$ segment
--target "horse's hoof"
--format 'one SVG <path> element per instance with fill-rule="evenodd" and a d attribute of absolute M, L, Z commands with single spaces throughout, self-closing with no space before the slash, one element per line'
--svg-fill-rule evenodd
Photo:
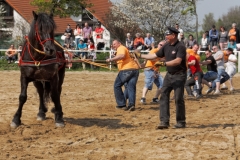
<path fill-rule="evenodd" d="M 19 125 L 18 126 L 15 122 L 11 122 L 10 127 L 14 129 L 16 129 Z"/>
<path fill-rule="evenodd" d="M 59 128 L 61 128 L 65 126 L 63 122 L 61 123 L 55 123 L 55 126 Z"/>
<path fill-rule="evenodd" d="M 37 121 L 43 121 L 47 118 L 46 117 L 37 116 Z"/>

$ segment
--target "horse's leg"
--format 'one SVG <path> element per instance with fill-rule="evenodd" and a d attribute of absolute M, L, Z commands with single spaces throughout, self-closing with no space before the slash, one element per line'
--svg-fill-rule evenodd
<path fill-rule="evenodd" d="M 65 66 L 61 68 L 58 73 L 59 73 L 58 87 L 59 97 L 61 97 L 62 85 L 64 80 L 65 74 Z M 55 113 L 55 108 L 54 106 L 51 110 L 52 113 Z"/>
<path fill-rule="evenodd" d="M 45 82 L 36 81 L 35 80 L 34 85 L 36 88 L 39 95 L 39 111 L 37 115 L 37 120 L 41 121 L 44 120 L 45 120 L 46 116 L 47 109 L 44 99 L 44 87 L 43 83 L 47 83 Z"/>
<path fill-rule="evenodd" d="M 28 83 L 31 82 L 27 80 L 27 78 L 21 76 L 21 92 L 19 98 L 19 104 L 17 112 L 16 112 L 12 121 L 10 125 L 13 129 L 14 128 L 18 127 L 21 123 L 21 119 L 20 119 L 22 115 L 22 110 L 23 106 L 27 99 L 27 91 Z"/>
<path fill-rule="evenodd" d="M 54 111 L 55 117 L 55 123 L 56 127 L 64 127 L 63 115 L 62 108 L 60 101 L 60 96 L 59 85 L 58 87 L 59 83 L 59 78 L 57 74 L 53 81 L 51 81 L 51 98 L 54 104 L 55 108 L 55 113 Z"/>

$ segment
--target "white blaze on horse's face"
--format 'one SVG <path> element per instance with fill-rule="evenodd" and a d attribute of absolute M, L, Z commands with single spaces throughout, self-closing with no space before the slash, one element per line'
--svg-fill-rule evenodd
<path fill-rule="evenodd" d="M 55 55 L 56 51 L 56 49 L 54 43 L 54 34 L 55 24 L 53 19 L 53 15 L 44 14 L 38 15 L 34 12 L 33 13 L 33 14 L 35 22 L 35 26 L 36 38 L 41 46 L 46 55 L 49 56 Z"/>

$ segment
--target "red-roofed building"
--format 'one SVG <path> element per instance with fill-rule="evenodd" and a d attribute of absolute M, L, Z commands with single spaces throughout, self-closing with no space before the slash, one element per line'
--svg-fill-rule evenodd
<path fill-rule="evenodd" d="M 57 26 L 57 28 L 55 32 L 56 35 L 62 35 L 66 28 L 68 24 L 70 24 L 72 29 L 74 29 L 77 23 L 83 26 L 85 22 L 88 22 L 90 26 L 94 28 L 96 23 L 101 22 L 104 26 L 104 24 L 103 20 L 105 15 L 108 13 L 109 9 L 112 5 L 112 3 L 108 0 L 89 0 L 88 2 L 93 4 L 94 5 L 90 8 L 86 8 L 86 10 L 83 14 L 78 17 L 72 17 L 66 18 L 54 17 L 55 22 Z M 8 20 L 10 25 L 12 23 L 11 27 L 12 26 L 16 26 L 12 28 L 13 32 L 13 37 L 15 38 L 19 36 L 19 28 L 20 27 L 16 28 L 17 24 L 21 23 L 26 25 L 26 23 L 30 24 L 33 18 L 32 13 L 32 11 L 36 11 L 37 7 L 33 6 L 30 4 L 31 0 L 0 0 L 0 2 L 5 3 L 8 8 L 7 7 L 8 16 L 5 16 L 5 20 Z M 28 28 L 29 27 L 25 26 L 20 29 L 23 35 L 27 33 L 28 33 Z"/>

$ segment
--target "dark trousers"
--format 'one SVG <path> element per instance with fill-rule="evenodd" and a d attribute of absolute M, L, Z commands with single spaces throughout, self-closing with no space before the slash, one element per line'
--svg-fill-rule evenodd
<path fill-rule="evenodd" d="M 169 73 L 167 73 L 164 79 L 161 95 L 160 102 L 160 121 L 166 123 L 168 123 L 170 118 L 170 109 L 169 104 L 170 94 L 173 89 L 174 91 L 175 100 L 176 110 L 176 118 L 177 122 L 185 122 L 186 118 L 185 117 L 185 111 L 184 92 L 184 85 L 186 81 L 187 73 L 185 72 L 182 72 L 172 75 Z"/>
<path fill-rule="evenodd" d="M 217 40 L 211 40 L 210 43 L 210 47 L 211 51 L 213 46 L 217 46 L 218 45 Z"/>
<path fill-rule="evenodd" d="M 186 90 L 188 95 L 192 95 L 191 85 L 192 86 L 196 85 L 196 90 L 197 94 L 201 95 L 202 87 L 202 81 L 203 73 L 201 72 L 197 72 L 193 75 L 192 76 L 192 77 L 186 81 L 185 86 Z"/>

